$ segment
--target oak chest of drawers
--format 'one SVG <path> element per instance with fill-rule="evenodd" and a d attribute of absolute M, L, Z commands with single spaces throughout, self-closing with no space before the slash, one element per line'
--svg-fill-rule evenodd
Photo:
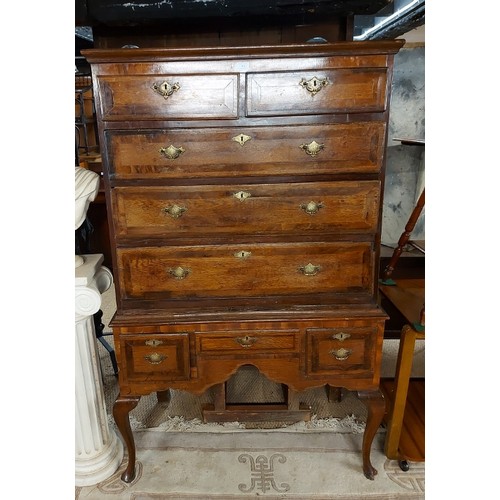
<path fill-rule="evenodd" d="M 394 55 L 404 42 L 388 41 L 241 48 L 84 50 L 91 64 L 103 160 L 105 186 L 111 232 L 118 308 L 112 323 L 119 368 L 120 394 L 114 406 L 114 417 L 128 447 L 129 462 L 122 480 L 129 482 L 134 478 L 135 447 L 127 416 L 142 395 L 171 388 L 198 393 L 225 381 L 243 365 L 254 365 L 270 379 L 287 385 L 293 392 L 324 385 L 356 390 L 367 404 L 368 417 L 363 446 L 363 472 L 371 479 L 376 473 L 370 462 L 370 446 L 384 412 L 379 380 L 385 313 L 376 305 L 384 156 Z"/>

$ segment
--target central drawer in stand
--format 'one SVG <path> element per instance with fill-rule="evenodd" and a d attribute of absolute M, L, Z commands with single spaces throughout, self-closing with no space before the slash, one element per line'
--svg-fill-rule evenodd
<path fill-rule="evenodd" d="M 244 365 L 253 365 L 267 377 L 288 387 L 291 407 L 299 410 L 297 392 L 320 386 L 342 387 L 357 392 L 369 409 L 362 450 L 363 473 L 372 480 L 376 472 L 370 461 L 371 443 L 383 417 L 385 405 L 379 385 L 385 313 L 376 305 L 383 179 L 393 60 L 404 41 L 383 41 L 231 48 L 83 50 L 91 64 L 100 138 L 116 287 L 117 311 L 112 322 L 119 373 L 120 392 L 112 412 L 128 449 L 128 465 L 121 478 L 128 483 L 135 477 L 135 444 L 128 417 L 142 395 L 176 389 L 199 394 L 214 386 L 223 384 Z"/>

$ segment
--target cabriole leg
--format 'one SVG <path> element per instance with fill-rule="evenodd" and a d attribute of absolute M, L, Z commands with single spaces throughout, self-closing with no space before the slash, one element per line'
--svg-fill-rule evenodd
<path fill-rule="evenodd" d="M 135 478 L 135 466 L 136 452 L 134 439 L 129 419 L 129 412 L 137 406 L 140 398 L 139 396 L 123 396 L 119 395 L 114 404 L 113 409 L 113 415 L 117 426 L 125 442 L 128 453 L 128 464 L 126 469 L 122 474 L 121 478 L 124 482 L 129 483 Z"/>
<path fill-rule="evenodd" d="M 358 396 L 368 409 L 368 415 L 363 440 L 362 448 L 363 466 L 363 470 L 365 477 L 371 480 L 374 480 L 374 476 L 377 474 L 377 470 L 371 465 L 370 455 L 372 443 L 375 435 L 382 422 L 385 410 L 385 402 L 382 394 L 380 390 L 374 391 L 359 391 Z"/>

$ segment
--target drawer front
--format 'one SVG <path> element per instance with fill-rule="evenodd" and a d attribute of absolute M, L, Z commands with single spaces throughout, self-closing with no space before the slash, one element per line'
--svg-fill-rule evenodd
<path fill-rule="evenodd" d="M 96 104 L 100 107 L 102 119 L 106 121 L 121 120 L 150 120 L 195 119 L 213 118 L 218 119 L 234 119 L 238 117 L 238 75 L 234 74 L 200 75 L 172 75 L 153 74 L 147 75 L 128 76 L 124 75 L 116 76 L 102 76 L 98 78 L 99 100 Z"/>
<path fill-rule="evenodd" d="M 309 71 L 265 73 L 248 73 L 247 78 L 247 116 L 307 115 L 316 114 L 367 112 L 383 112 L 387 106 L 387 68 L 340 68 L 338 69 L 316 69 Z"/>
<path fill-rule="evenodd" d="M 358 122 L 347 124 L 243 128 L 179 129 L 138 133 L 122 131 L 106 131 L 106 138 L 109 161 L 110 177 L 118 179 L 163 179 L 176 178 L 262 176 L 267 175 L 305 175 L 343 173 L 378 173 L 381 168 L 383 156 L 386 126 L 384 122 Z"/>
<path fill-rule="evenodd" d="M 308 351 L 307 358 L 307 373 L 322 375 L 329 374 L 336 375 L 361 376 L 373 373 L 375 365 L 378 328 L 374 324 L 364 327 L 324 328 L 312 328 L 306 330 L 307 347 Z"/>
<path fill-rule="evenodd" d="M 255 354 L 272 354 L 291 352 L 297 352 L 300 344 L 298 336 L 300 330 L 287 330 L 289 331 L 278 330 L 274 331 L 270 330 L 265 331 L 253 330 L 243 330 L 235 332 L 217 332 L 208 334 L 206 333 L 197 334 L 196 345 L 197 343 L 197 353 L 203 356 L 206 355 L 224 354 L 248 356 Z"/>
<path fill-rule="evenodd" d="M 373 246 L 370 242 L 348 243 L 319 243 L 312 243 L 160 247 L 136 248 L 122 248 L 117 250 L 118 266 L 122 271 L 119 276 L 122 298 L 156 299 L 210 297 L 243 297 L 298 294 L 339 293 L 372 293 L 374 258 Z"/>
<path fill-rule="evenodd" d="M 212 235 L 237 234 L 301 234 L 337 231 L 357 233 L 372 233 L 376 231 L 379 210 L 380 182 L 376 181 L 250 185 L 194 186 L 172 187 L 168 186 L 139 188 L 135 187 L 117 187 L 112 190 L 113 205 L 116 216 L 116 236 L 127 238 L 148 238 L 205 237 L 208 232 Z"/>
<path fill-rule="evenodd" d="M 159 333 L 155 334 L 148 334 L 139 335 L 122 335 L 120 339 L 121 345 L 121 352 L 126 361 L 124 369 L 128 380 L 146 380 L 150 382 L 166 380 L 187 380 L 189 376 L 189 337 L 187 333 L 183 334 L 168 335 Z"/>

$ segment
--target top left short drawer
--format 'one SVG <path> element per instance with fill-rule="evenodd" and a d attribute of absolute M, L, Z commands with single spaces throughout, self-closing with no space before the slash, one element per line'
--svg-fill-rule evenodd
<path fill-rule="evenodd" d="M 99 90 L 96 105 L 104 121 L 117 121 L 195 119 L 234 119 L 238 117 L 238 74 L 189 75 L 177 74 L 156 74 L 154 75 L 135 75 L 99 76 L 98 81 Z"/>

